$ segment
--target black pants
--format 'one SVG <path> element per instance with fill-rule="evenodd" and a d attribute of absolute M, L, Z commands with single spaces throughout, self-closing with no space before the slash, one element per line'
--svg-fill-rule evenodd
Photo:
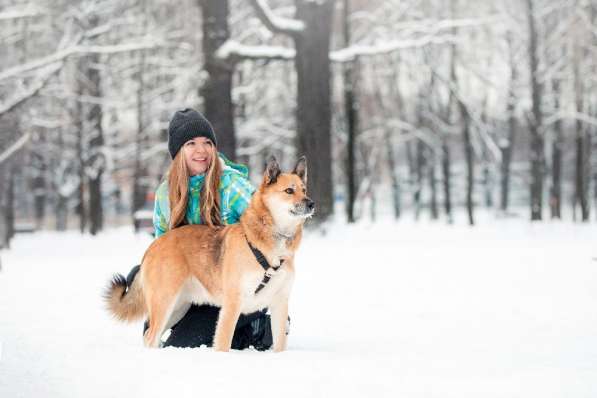
<path fill-rule="evenodd" d="M 212 346 L 217 321 L 220 308 L 207 305 L 192 305 L 186 314 L 177 324 L 173 326 L 170 334 L 164 344 L 164 347 L 198 347 L 202 345 Z M 237 323 L 232 342 L 231 349 L 244 349 L 252 346 L 259 350 L 267 350 L 272 346 L 271 325 L 269 314 L 268 316 L 264 310 L 246 315 L 241 315 Z"/>

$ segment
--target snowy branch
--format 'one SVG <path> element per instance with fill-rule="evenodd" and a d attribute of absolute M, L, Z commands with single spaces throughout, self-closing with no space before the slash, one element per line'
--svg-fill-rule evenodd
<path fill-rule="evenodd" d="M 0 155 L 0 164 L 1 164 L 7 160 L 27 143 L 30 138 L 30 133 L 25 133 L 20 139 L 8 148 L 2 153 Z"/>
<path fill-rule="evenodd" d="M 398 50 L 424 47 L 431 44 L 437 44 L 454 43 L 458 40 L 456 36 L 444 32 L 457 27 L 474 27 L 487 25 L 496 21 L 496 17 L 488 17 L 490 18 L 472 19 L 442 20 L 438 21 L 432 20 L 428 20 L 421 22 L 417 21 L 417 30 L 421 31 L 418 25 L 423 24 L 427 24 L 426 31 L 419 38 L 388 41 L 372 45 L 355 45 L 342 49 L 330 52 L 330 60 L 337 62 L 348 62 L 352 61 L 357 57 L 365 55 L 378 55 L 387 54 Z"/>
<path fill-rule="evenodd" d="M 439 44 L 452 43 L 456 42 L 456 38 L 453 35 L 439 36 L 428 35 L 417 39 L 399 40 L 385 42 L 371 46 L 355 45 L 339 50 L 330 52 L 330 60 L 337 62 L 348 62 L 352 61 L 357 57 L 367 55 L 381 55 L 404 49 L 423 47 L 432 44 Z"/>
<path fill-rule="evenodd" d="M 597 126 L 597 118 L 591 116 L 584 113 L 577 112 L 571 111 L 562 111 L 553 114 L 548 118 L 544 120 L 543 127 L 544 128 L 561 120 L 574 120 L 582 122 L 593 126 Z"/>
<path fill-rule="evenodd" d="M 9 112 L 24 102 L 28 99 L 36 95 L 48 82 L 52 76 L 62 68 L 62 63 L 56 63 L 56 64 L 49 66 L 28 89 L 22 92 L 15 95 L 10 99 L 4 103 L 0 104 L 0 115 Z"/>
<path fill-rule="evenodd" d="M 26 18 L 34 17 L 44 15 L 44 14 L 41 10 L 30 7 L 27 7 L 26 9 L 6 11 L 0 12 L 0 20 L 12 20 Z"/>
<path fill-rule="evenodd" d="M 251 46 L 243 45 L 233 40 L 227 40 L 216 52 L 216 57 L 220 59 L 235 62 L 246 59 L 258 59 L 281 60 L 290 60 L 294 59 L 296 52 L 294 49 L 276 46 Z"/>
<path fill-rule="evenodd" d="M 267 28 L 273 32 L 277 33 L 281 33 L 289 35 L 294 35 L 303 32 L 305 28 L 305 26 L 303 22 L 299 20 L 280 17 L 276 16 L 269 7 L 265 0 L 251 0 L 251 3 L 256 12 L 258 17 Z"/>
<path fill-rule="evenodd" d="M 84 55 L 92 53 L 103 54 L 112 54 L 139 50 L 152 49 L 162 46 L 153 40 L 149 42 L 131 43 L 128 44 L 97 46 L 74 45 L 62 50 L 60 50 L 52 54 L 5 70 L 0 73 L 0 81 L 17 76 L 35 69 L 37 69 L 56 62 L 61 61 L 70 56 L 77 55 Z"/>

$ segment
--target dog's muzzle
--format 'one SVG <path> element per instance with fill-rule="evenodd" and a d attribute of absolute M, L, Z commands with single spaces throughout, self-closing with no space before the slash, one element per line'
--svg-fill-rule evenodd
<path fill-rule="evenodd" d="M 290 211 L 292 212 L 291 213 L 297 216 L 308 217 L 312 215 L 314 213 L 315 209 L 315 203 L 309 198 L 304 198 L 300 203 L 296 204 L 294 209 Z"/>

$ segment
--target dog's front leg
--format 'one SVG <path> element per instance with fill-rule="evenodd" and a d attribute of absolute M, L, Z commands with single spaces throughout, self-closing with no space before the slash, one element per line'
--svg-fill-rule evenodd
<path fill-rule="evenodd" d="M 219 315 L 214 338 L 214 349 L 217 351 L 221 351 L 226 352 L 230 350 L 233 336 L 240 313 L 240 300 L 236 297 L 227 297 L 223 302 Z"/>
<path fill-rule="evenodd" d="M 273 351 L 278 352 L 285 351 L 287 339 L 286 330 L 288 315 L 288 300 L 287 296 L 282 298 L 278 299 L 274 305 L 270 306 L 271 316 L 271 322 L 273 342 Z"/>

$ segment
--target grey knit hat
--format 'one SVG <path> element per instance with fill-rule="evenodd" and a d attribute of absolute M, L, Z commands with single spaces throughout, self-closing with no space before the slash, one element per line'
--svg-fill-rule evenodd
<path fill-rule="evenodd" d="M 168 132 L 169 136 L 168 143 L 168 148 L 172 158 L 173 159 L 184 144 L 191 139 L 198 137 L 205 137 L 211 140 L 217 146 L 216 137 L 212 126 L 208 120 L 199 112 L 190 108 L 186 108 L 181 110 L 176 111 L 169 124 Z"/>

